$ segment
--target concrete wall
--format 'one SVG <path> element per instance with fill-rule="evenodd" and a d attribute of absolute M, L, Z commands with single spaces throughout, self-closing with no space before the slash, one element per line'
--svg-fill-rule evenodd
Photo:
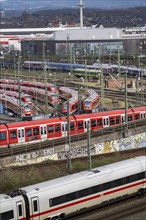
<path fill-rule="evenodd" d="M 44 149 L 42 150 L 15 156 L 6 158 L 2 158 L 0 164 L 1 167 L 8 166 L 17 166 L 31 164 L 35 163 L 39 163 L 43 161 L 52 160 L 57 160 L 66 159 L 68 154 L 68 147 L 66 144 L 65 146 L 53 147 L 48 149 Z M 146 132 L 143 132 L 143 133 L 132 135 L 126 138 L 121 138 L 115 139 L 114 136 L 110 138 L 114 140 L 104 141 L 102 141 L 98 143 L 97 144 L 97 140 L 93 140 L 95 141 L 91 144 L 91 155 L 95 155 L 105 153 L 114 152 L 132 149 L 144 147 L 146 147 Z M 86 140 L 80 143 L 72 143 L 71 146 L 71 157 L 73 158 L 77 158 L 85 156 L 87 156 L 87 140 Z"/>

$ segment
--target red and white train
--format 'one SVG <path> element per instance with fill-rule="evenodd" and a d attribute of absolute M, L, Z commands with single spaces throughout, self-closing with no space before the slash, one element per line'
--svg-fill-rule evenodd
<path fill-rule="evenodd" d="M 17 114 L 20 113 L 19 106 L 20 104 L 21 106 L 20 105 L 21 108 L 21 113 L 22 117 L 32 116 L 33 114 L 32 106 L 30 104 L 22 102 L 23 101 L 19 101 L 19 99 L 14 98 L 16 97 L 12 97 L 5 95 L 4 97 L 1 93 L 0 96 L 1 103 L 2 101 L 4 105 L 5 104 L 7 103 L 7 109 L 9 105 L 9 109 L 10 109 Z"/>
<path fill-rule="evenodd" d="M 62 113 L 67 113 L 68 110 L 70 115 L 71 114 L 75 112 L 76 110 L 77 112 L 78 106 L 78 99 L 79 101 L 78 92 L 75 90 L 71 89 L 67 87 L 61 87 L 59 88 L 60 96 L 61 97 L 65 99 L 68 99 L 68 101 L 66 101 L 63 103 L 62 104 Z M 69 111 L 68 108 L 68 104 L 69 106 Z"/>
<path fill-rule="evenodd" d="M 19 93 L 13 91 L 1 90 L 0 88 L 0 94 L 3 94 L 3 96 L 7 95 L 8 96 L 13 97 L 17 99 L 19 99 Z M 32 104 L 32 99 L 30 95 L 28 94 L 22 93 L 20 94 L 21 100 L 23 103 L 26 103 L 30 105 Z"/>
<path fill-rule="evenodd" d="M 64 137 L 67 136 L 67 117 L 60 117 L 58 118 L 51 118 L 32 121 L 25 121 L 5 124 L 1 124 L 0 135 L 0 147 L 8 147 L 15 146 L 32 142 L 40 142 L 51 139 Z M 119 110 L 114 110 L 102 112 L 93 113 L 89 114 L 82 114 L 78 115 L 70 116 L 70 135 L 75 135 L 75 134 L 87 132 L 89 126 L 90 131 L 98 130 L 103 128 L 125 123 L 125 109 L 117 109 Z M 142 119 L 146 119 L 146 106 L 141 107 L 137 107 L 128 109 L 127 114 L 128 122 L 137 120 Z"/>
<path fill-rule="evenodd" d="M 21 188 L 16 191 L 12 192 L 8 194 L 0 194 L 0 219 L 3 220 L 9 219 L 14 220 L 60 220 L 70 218 L 74 215 L 78 215 L 89 210 L 101 207 L 110 203 L 127 198 L 130 196 L 132 196 L 146 193 L 146 155 L 137 157 L 121 161 L 89 170 L 69 175 L 55 179 Z"/>
<path fill-rule="evenodd" d="M 47 83 L 47 84 L 39 82 L 24 81 L 22 80 L 12 80 L 4 79 L 0 79 L 0 84 L 5 84 L 16 85 L 20 84 L 21 86 L 32 87 L 40 89 L 45 89 L 47 85 L 47 90 L 51 92 L 56 92 L 54 93 L 58 92 L 58 89 L 56 85 L 51 83 Z"/>
<path fill-rule="evenodd" d="M 99 103 L 99 95 L 92 89 L 88 89 L 87 91 L 89 95 L 82 103 L 82 110 L 84 111 L 88 110 L 92 110 L 92 109 L 96 108 Z"/>
<path fill-rule="evenodd" d="M 60 94 L 51 92 L 47 91 L 47 93 L 45 90 L 36 88 L 34 87 L 20 86 L 20 87 L 17 85 L 4 84 L 0 84 L 0 89 L 2 89 L 8 91 L 14 91 L 18 92 L 20 90 L 22 92 L 26 92 L 28 94 L 27 98 L 28 96 L 31 97 L 31 96 L 35 99 L 45 100 L 45 99 L 46 94 L 48 98 L 48 102 L 55 103 L 59 103 L 60 101 L 59 95 Z"/>

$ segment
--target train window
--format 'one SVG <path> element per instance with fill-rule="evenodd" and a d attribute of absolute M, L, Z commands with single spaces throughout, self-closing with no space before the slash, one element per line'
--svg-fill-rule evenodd
<path fill-rule="evenodd" d="M 83 122 L 78 122 L 78 129 L 83 129 Z"/>
<path fill-rule="evenodd" d="M 6 212 L 0 213 L 0 220 L 6 220 L 13 219 L 14 218 L 14 214 L 13 210 L 11 210 Z"/>
<path fill-rule="evenodd" d="M 114 125 L 114 118 L 110 118 L 109 121 L 110 119 L 110 125 Z"/>
<path fill-rule="evenodd" d="M 1 142 L 2 140 L 6 140 L 6 132 L 0 132 L 0 138 Z"/>
<path fill-rule="evenodd" d="M 21 130 L 22 134 L 22 137 L 24 137 L 24 129 Z"/>
<path fill-rule="evenodd" d="M 21 138 L 21 133 L 19 129 L 18 132 L 18 137 Z"/>
<path fill-rule="evenodd" d="M 52 207 L 53 206 L 52 203 L 52 199 L 50 199 L 49 202 L 49 206 Z"/>
<path fill-rule="evenodd" d="M 128 115 L 128 121 L 132 121 L 132 115 Z"/>
<path fill-rule="evenodd" d="M 79 196 L 80 198 L 85 196 L 90 195 L 90 188 L 86 188 L 88 189 L 84 189 L 79 191 Z"/>
<path fill-rule="evenodd" d="M 70 123 L 70 130 L 74 130 L 74 123 Z"/>
<path fill-rule="evenodd" d="M 137 180 L 139 180 L 145 178 L 145 172 L 141 172 L 143 173 L 139 173 L 135 176 L 137 176 Z"/>
<path fill-rule="evenodd" d="M 39 128 L 33 128 L 33 134 L 35 135 L 39 135 Z"/>
<path fill-rule="evenodd" d="M 119 116 L 117 117 L 116 118 L 116 124 L 120 124 L 120 116 Z"/>
<path fill-rule="evenodd" d="M 104 190 L 110 189 L 114 187 L 117 187 L 124 184 L 127 184 L 134 181 L 142 179 L 145 177 L 145 173 L 143 172 L 141 173 L 136 174 L 126 177 L 127 178 L 122 178 L 109 182 L 104 183 L 102 184 L 87 188 L 74 192 L 64 195 L 54 198 L 50 199 L 49 201 L 50 207 L 66 202 L 83 197 L 89 195 L 100 192 Z"/>
<path fill-rule="evenodd" d="M 48 126 L 48 133 L 52 133 L 54 131 L 53 126 L 52 124 L 52 126 Z"/>
<path fill-rule="evenodd" d="M 44 127 L 44 134 L 46 134 L 46 127 Z"/>
<path fill-rule="evenodd" d="M 97 126 L 102 126 L 102 119 L 98 119 L 97 122 Z"/>
<path fill-rule="evenodd" d="M 91 127 L 96 127 L 96 120 L 91 120 Z"/>
<path fill-rule="evenodd" d="M 18 215 L 19 217 L 22 216 L 22 205 L 20 203 L 18 206 Z"/>
<path fill-rule="evenodd" d="M 140 118 L 140 114 L 135 114 L 134 118 L 135 116 L 135 120 L 141 119 Z"/>
<path fill-rule="evenodd" d="M 32 136 L 32 130 L 30 129 L 26 129 L 26 137 Z"/>
<path fill-rule="evenodd" d="M 16 131 L 10 131 L 10 139 L 13 139 L 17 137 Z"/>
<path fill-rule="evenodd" d="M 60 130 L 60 125 L 55 125 L 55 132 L 59 132 Z"/>
<path fill-rule="evenodd" d="M 95 193 L 100 192 L 100 185 L 98 185 L 91 188 L 92 191 L 90 192 Z"/>
<path fill-rule="evenodd" d="M 37 200 L 34 200 L 33 203 L 33 208 L 34 212 L 37 212 L 38 210 L 38 204 Z"/>

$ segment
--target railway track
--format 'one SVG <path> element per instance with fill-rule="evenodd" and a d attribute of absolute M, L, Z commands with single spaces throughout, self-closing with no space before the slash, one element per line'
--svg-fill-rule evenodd
<path fill-rule="evenodd" d="M 87 212 L 81 215 L 76 216 L 71 218 L 73 220 L 87 220 L 91 219 L 94 220 L 108 220 L 106 219 L 110 220 L 125 219 L 130 220 L 136 219 L 138 220 L 138 218 L 134 218 L 137 214 L 141 213 L 145 213 L 143 214 L 141 214 L 141 218 L 139 219 L 143 220 L 145 219 L 146 209 L 146 196 L 142 196 L 140 197 L 132 197 L 126 200 L 121 201 L 111 205 L 107 205 L 101 208 Z M 69 217 L 68 219 L 70 219 Z"/>
<path fill-rule="evenodd" d="M 31 152 L 36 151 L 42 149 L 55 147 L 67 144 L 68 142 L 68 137 L 65 137 L 61 138 L 53 139 L 42 142 L 35 143 L 24 145 L 15 146 L 10 148 L 0 148 L 0 157 L 2 158 L 10 156 L 18 155 L 19 154 Z M 146 125 L 146 119 L 141 119 L 143 120 L 139 120 L 132 122 L 130 122 L 126 125 L 124 124 L 111 127 L 107 127 L 103 129 L 101 129 L 94 131 L 90 132 L 90 136 L 92 140 L 92 138 L 103 137 L 103 135 L 105 139 L 109 140 L 109 137 L 115 133 L 120 134 L 122 133 L 124 137 L 127 127 L 130 131 L 130 129 L 139 129 L 139 133 L 141 133 L 145 131 Z M 87 140 L 87 133 L 82 133 L 80 134 L 74 135 L 70 137 L 70 139 L 71 143 L 75 143 L 83 140 Z"/>
<path fill-rule="evenodd" d="M 136 105 L 134 104 L 146 104 L 146 92 L 141 92 L 139 91 L 135 92 L 130 91 L 132 92 L 127 92 L 127 98 L 128 100 L 129 98 L 130 104 Z M 117 89 L 117 90 L 110 89 L 104 88 L 104 97 L 110 98 L 112 99 L 116 99 L 122 101 L 126 100 L 125 99 L 125 93 L 124 89 L 122 90 Z M 61 78 L 56 79 L 55 84 L 56 82 L 59 87 L 62 86 L 66 86 L 75 89 L 75 88 L 78 89 L 77 86 L 77 84 L 80 82 L 75 80 L 73 81 L 71 81 L 71 79 L 66 78 L 64 82 L 64 76 L 62 80 Z M 23 80 L 28 80 L 28 76 L 30 80 L 34 80 L 40 81 L 40 73 L 36 73 L 38 74 L 32 72 L 31 75 L 31 77 L 29 73 L 27 73 L 27 75 L 21 74 L 18 76 Z M 100 95 L 101 89 L 101 87 L 97 86 L 85 85 L 82 83 L 78 85 L 84 89 L 81 89 L 85 92 L 87 86 L 93 89 L 95 89 Z M 11 74 L 5 73 L 8 74 L 7 77 L 14 78 L 14 74 Z M 50 79 L 51 78 L 47 78 L 48 82 Z M 145 79 L 143 83 L 145 86 Z M 6 75 L 3 76 L 6 77 Z M 63 74 L 66 75 L 68 74 Z M 24 73 L 26 74 L 26 72 Z"/>

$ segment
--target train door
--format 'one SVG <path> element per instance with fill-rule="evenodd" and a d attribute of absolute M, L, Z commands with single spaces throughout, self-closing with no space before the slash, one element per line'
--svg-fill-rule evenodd
<path fill-rule="evenodd" d="M 109 125 L 109 123 L 108 116 L 104 117 L 103 118 L 103 127 L 108 127 Z"/>
<path fill-rule="evenodd" d="M 17 219 L 25 219 L 25 215 L 23 202 L 21 201 L 20 201 L 16 203 L 16 205 L 17 209 L 16 207 L 17 213 Z"/>
<path fill-rule="evenodd" d="M 125 123 L 125 114 L 122 114 L 121 117 L 122 120 L 121 123 Z"/>
<path fill-rule="evenodd" d="M 67 135 L 67 131 L 68 133 L 67 128 L 67 122 L 62 122 L 62 137 L 68 136 Z"/>
<path fill-rule="evenodd" d="M 146 113 L 145 112 L 141 112 L 140 115 L 140 117 L 141 119 L 146 118 Z"/>
<path fill-rule="evenodd" d="M 84 122 L 84 130 L 86 133 L 89 127 L 90 130 L 90 120 L 89 119 L 85 119 Z"/>
<path fill-rule="evenodd" d="M 39 205 L 39 201 L 38 197 L 34 197 L 32 198 L 31 199 L 32 214 L 32 220 L 40 220 L 40 214 L 39 216 L 40 212 Z"/>
<path fill-rule="evenodd" d="M 40 126 L 41 132 L 40 130 L 41 134 L 41 139 L 42 141 L 47 139 L 47 135 L 46 126 L 45 124 L 41 125 Z"/>
<path fill-rule="evenodd" d="M 24 143 L 25 142 L 24 131 L 24 127 L 22 128 L 18 128 L 18 143 Z"/>

